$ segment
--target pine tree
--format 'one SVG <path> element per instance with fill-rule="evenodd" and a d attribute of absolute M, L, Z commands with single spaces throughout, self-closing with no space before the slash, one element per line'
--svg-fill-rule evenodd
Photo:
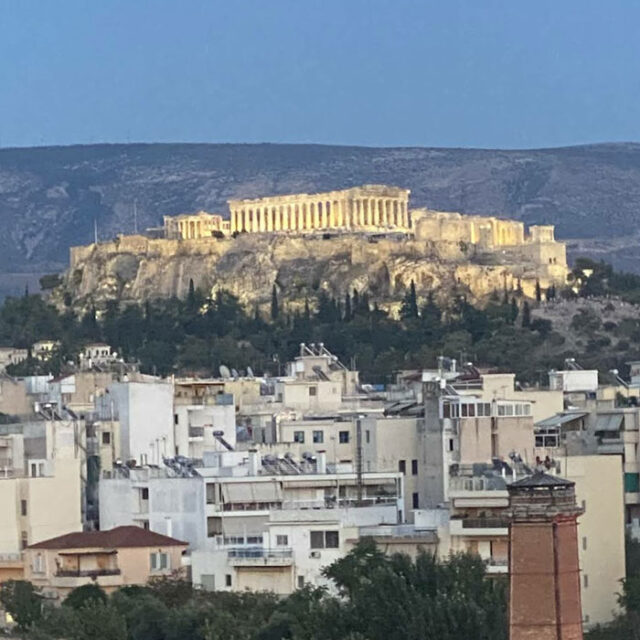
<path fill-rule="evenodd" d="M 535 289 L 535 294 L 536 302 L 540 303 L 542 298 L 542 295 L 541 288 L 539 280 L 536 280 Z"/>
<path fill-rule="evenodd" d="M 270 311 L 271 319 L 275 321 L 279 316 L 279 306 L 277 293 L 277 289 L 275 283 L 274 283 L 272 288 L 271 303 Z"/>
<path fill-rule="evenodd" d="M 526 299 L 523 304 L 522 311 L 522 328 L 529 328 L 531 324 L 531 318 L 529 302 Z"/>
<path fill-rule="evenodd" d="M 360 311 L 360 304 L 359 295 L 357 289 L 353 288 L 352 301 L 352 314 L 354 314 Z"/>

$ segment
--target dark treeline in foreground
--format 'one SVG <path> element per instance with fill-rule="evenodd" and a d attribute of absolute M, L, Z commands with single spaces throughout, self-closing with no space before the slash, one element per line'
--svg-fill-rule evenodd
<path fill-rule="evenodd" d="M 347 364 L 354 364 L 367 382 L 389 382 L 392 371 L 432 366 L 440 354 L 516 372 L 523 381 L 539 382 L 550 367 L 561 367 L 565 357 L 578 357 L 583 365 L 607 370 L 622 367 L 625 360 L 640 357 L 640 318 L 630 318 L 619 324 L 604 321 L 594 313 L 576 313 L 571 326 L 581 346 L 568 349 L 565 336 L 556 331 L 549 320 L 535 317 L 534 308 L 545 301 L 576 296 L 572 289 L 536 291 L 536 300 L 527 300 L 519 290 L 494 292 L 483 309 L 470 304 L 463 295 L 453 295 L 446 305 L 438 305 L 432 296 L 419 303 L 413 282 L 404 298 L 398 320 L 372 304 L 366 292 L 351 291 L 340 299 L 331 298 L 322 291 L 301 310 L 291 312 L 286 305 L 286 293 L 273 288 L 270 308 L 262 313 L 245 309 L 233 295 L 221 290 L 210 298 L 191 286 L 186 299 L 161 299 L 140 305 L 119 305 L 113 301 L 100 315 L 94 309 L 78 319 L 71 311 L 60 313 L 37 294 L 7 299 L 0 309 L 0 344 L 26 348 L 39 339 L 60 339 L 61 346 L 48 363 L 31 359 L 9 370 L 11 374 L 59 373 L 68 361 L 75 359 L 83 343 L 103 340 L 126 359 L 139 361 L 144 372 L 166 375 L 173 372 L 215 376 L 221 363 L 241 371 L 250 366 L 256 373 L 281 374 L 283 364 L 297 354 L 301 342 L 323 342 Z M 581 296 L 614 295 L 640 301 L 640 276 L 613 273 L 607 265 L 581 260 L 571 277 Z"/>
<path fill-rule="evenodd" d="M 37 640 L 196 640 L 507 640 L 505 581 L 486 577 L 484 563 L 475 555 L 458 555 L 441 564 L 425 553 L 414 561 L 403 555 L 386 556 L 370 542 L 363 542 L 347 555 L 327 568 L 324 573 L 337 587 L 339 595 L 330 595 L 325 589 L 306 587 L 282 598 L 269 593 L 233 593 L 197 591 L 184 581 L 174 578 L 155 579 L 146 587 L 125 587 L 108 596 L 95 585 L 81 587 L 71 592 L 60 608 L 47 606 L 29 582 L 7 582 L 0 588 L 0 600 L 11 613 L 25 635 Z"/>

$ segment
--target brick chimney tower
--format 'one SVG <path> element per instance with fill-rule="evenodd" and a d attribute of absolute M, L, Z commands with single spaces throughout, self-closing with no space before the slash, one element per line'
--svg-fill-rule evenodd
<path fill-rule="evenodd" d="M 510 525 L 509 568 L 510 580 L 509 607 L 509 640 L 583 640 L 577 528 L 577 519 L 583 510 L 576 505 L 575 483 L 539 471 L 508 486 Z"/>

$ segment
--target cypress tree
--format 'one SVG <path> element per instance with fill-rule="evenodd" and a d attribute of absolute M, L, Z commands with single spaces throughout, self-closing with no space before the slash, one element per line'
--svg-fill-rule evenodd
<path fill-rule="evenodd" d="M 274 282 L 272 289 L 271 301 L 270 314 L 272 320 L 276 320 L 279 316 L 279 306 L 276 286 Z"/>
<path fill-rule="evenodd" d="M 512 324 L 515 323 L 519 313 L 519 310 L 517 302 L 515 298 L 516 297 L 512 297 L 511 302 L 511 316 L 510 314 Z"/>
<path fill-rule="evenodd" d="M 530 306 L 526 299 L 523 304 L 522 313 L 522 328 L 529 328 L 531 324 Z"/>
<path fill-rule="evenodd" d="M 349 292 L 345 293 L 344 316 L 344 322 L 350 322 L 352 315 L 352 311 L 351 298 Z"/>
<path fill-rule="evenodd" d="M 418 313 L 417 298 L 414 279 L 411 279 L 410 288 L 403 301 L 401 311 L 401 317 L 404 319 L 413 319 L 418 317 Z"/>
<path fill-rule="evenodd" d="M 542 298 L 542 295 L 541 288 L 539 280 L 536 280 L 535 289 L 535 294 L 536 302 L 540 303 Z"/>

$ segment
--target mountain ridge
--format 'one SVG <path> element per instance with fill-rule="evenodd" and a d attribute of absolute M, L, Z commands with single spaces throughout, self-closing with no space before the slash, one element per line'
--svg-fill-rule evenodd
<path fill-rule="evenodd" d="M 101 240 L 134 231 L 134 202 L 139 229 L 160 224 L 163 216 L 202 209 L 227 214 L 226 199 L 339 189 L 366 183 L 394 184 L 411 189 L 411 206 L 517 218 L 528 224 L 544 223 L 556 224 L 558 238 L 579 240 L 568 248 L 610 260 L 619 267 L 640 271 L 640 237 L 636 240 L 637 215 L 640 210 L 640 142 L 590 144 L 529 150 L 419 147 L 370 147 L 315 144 L 241 143 L 106 143 L 0 149 L 0 220 L 6 233 L 0 235 L 0 273 L 39 273 L 57 271 L 67 267 L 69 246 L 92 242 L 95 220 Z"/>

